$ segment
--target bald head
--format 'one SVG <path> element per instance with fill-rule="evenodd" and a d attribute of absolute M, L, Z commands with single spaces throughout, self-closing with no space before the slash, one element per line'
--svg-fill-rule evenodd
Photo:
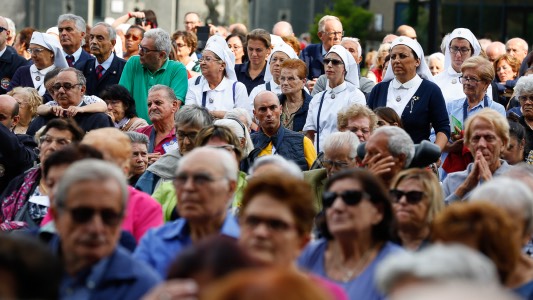
<path fill-rule="evenodd" d="M 125 175 L 129 173 L 130 163 L 130 158 L 132 154 L 132 148 L 130 138 L 124 133 L 118 129 L 114 128 L 102 128 L 100 129 L 92 130 L 85 135 L 81 143 L 92 146 L 103 153 L 105 160 L 114 163 L 120 167 L 125 171 Z"/>
<path fill-rule="evenodd" d="M 282 36 L 280 37 L 289 36 L 294 36 L 293 30 L 291 24 L 285 21 L 280 21 L 275 24 L 272 30 L 272 33 L 275 35 Z"/>
<path fill-rule="evenodd" d="M 414 28 L 408 25 L 400 25 L 397 29 L 397 30 L 396 34 L 400 36 L 405 36 L 410 38 L 416 40 L 417 38 L 416 32 Z"/>
<path fill-rule="evenodd" d="M 237 166 L 235 163 L 235 159 L 228 151 L 221 149 L 206 147 L 200 147 L 194 149 L 181 158 L 176 169 L 176 174 L 193 165 L 197 168 L 200 163 L 205 163 L 216 173 L 217 177 L 224 177 L 235 182 L 237 180 L 238 172 Z"/>
<path fill-rule="evenodd" d="M 18 122 L 19 116 L 18 117 L 19 111 L 19 107 L 18 103 L 15 98 L 8 95 L 0 95 L 0 123 L 9 128 L 13 127 Z"/>
<path fill-rule="evenodd" d="M 382 44 L 387 43 L 392 43 L 392 41 L 394 41 L 398 36 L 394 34 L 388 34 L 383 38 L 382 43 Z"/>
<path fill-rule="evenodd" d="M 486 49 L 486 54 L 488 57 L 488 59 L 492 62 L 496 61 L 500 56 L 505 54 L 506 52 L 506 45 L 498 41 L 489 44 Z"/>
<path fill-rule="evenodd" d="M 229 26 L 229 29 L 228 29 L 231 34 L 237 33 L 238 34 L 247 35 L 248 31 L 246 25 L 245 25 L 241 23 L 234 23 Z"/>
<path fill-rule="evenodd" d="M 280 105 L 280 101 L 278 96 L 274 92 L 265 90 L 258 93 L 254 99 L 254 108 L 256 107 L 257 103 L 267 100 L 271 101 L 275 101 L 278 105 Z"/>
<path fill-rule="evenodd" d="M 513 38 L 509 40 L 508 40 L 506 44 L 506 50 L 508 54 L 516 58 L 521 62 L 527 56 L 528 52 L 528 45 L 526 41 L 520 38 Z"/>

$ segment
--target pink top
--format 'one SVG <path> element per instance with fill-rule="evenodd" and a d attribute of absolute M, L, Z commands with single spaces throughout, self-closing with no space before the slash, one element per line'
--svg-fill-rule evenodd
<path fill-rule="evenodd" d="M 343 288 L 336 284 L 328 280 L 321 277 L 310 274 L 309 275 L 311 280 L 315 281 L 324 291 L 332 297 L 331 299 L 340 300 L 347 300 L 349 299 Z"/>
<path fill-rule="evenodd" d="M 160 141 L 157 145 L 153 145 L 153 150 L 154 154 L 156 152 L 161 154 L 165 154 L 167 152 L 172 149 L 177 149 L 177 142 L 176 135 L 175 131 L 176 131 L 175 127 L 174 127 L 171 132 Z M 141 127 L 135 130 L 137 132 L 142 133 L 150 137 L 151 134 L 153 130 L 155 130 L 153 125 L 148 125 L 150 126 Z"/>

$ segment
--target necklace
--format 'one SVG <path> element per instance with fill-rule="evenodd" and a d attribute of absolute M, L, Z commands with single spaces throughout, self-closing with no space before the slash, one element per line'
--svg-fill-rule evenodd
<path fill-rule="evenodd" d="M 353 268 L 347 267 L 343 265 L 340 262 L 338 266 L 343 270 L 339 270 L 341 274 L 336 278 L 339 278 L 339 276 L 342 282 L 347 282 L 356 277 L 363 271 L 363 269 L 368 262 L 368 260 L 370 257 L 375 247 L 371 246 L 370 248 L 366 250 L 357 262 Z"/>

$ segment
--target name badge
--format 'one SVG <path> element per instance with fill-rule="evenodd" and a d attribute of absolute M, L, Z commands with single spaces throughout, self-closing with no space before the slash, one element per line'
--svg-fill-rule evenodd
<path fill-rule="evenodd" d="M 44 206 L 49 207 L 50 205 L 50 201 L 48 196 L 33 196 L 29 198 L 29 202 Z"/>
<path fill-rule="evenodd" d="M 178 144 L 176 140 L 173 140 L 167 143 L 164 143 L 163 146 L 162 146 L 165 151 L 165 153 L 167 153 L 173 150 L 177 150 L 178 148 Z"/>

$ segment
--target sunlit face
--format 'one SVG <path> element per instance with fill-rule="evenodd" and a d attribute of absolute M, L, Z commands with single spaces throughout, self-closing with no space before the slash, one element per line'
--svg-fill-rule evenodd
<path fill-rule="evenodd" d="M 334 45 L 340 45 L 343 33 L 343 26 L 339 21 L 335 20 L 329 20 L 324 23 L 324 30 L 318 33 L 318 38 L 322 41 L 324 48 L 328 51 Z"/>
<path fill-rule="evenodd" d="M 214 52 L 207 50 L 203 50 L 202 57 L 200 65 L 201 71 L 203 76 L 208 77 L 217 76 L 223 74 L 225 67 L 225 63 L 221 59 L 216 56 Z"/>
<path fill-rule="evenodd" d="M 173 120 L 175 114 L 178 109 L 178 105 L 177 101 L 172 101 L 168 95 L 166 90 L 157 90 L 149 93 L 147 100 L 148 104 L 148 111 L 149 117 L 152 123 L 163 122 Z"/>
<path fill-rule="evenodd" d="M 488 122 L 477 117 L 473 122 L 470 123 L 471 129 L 471 134 L 469 142 L 468 140 L 469 149 L 474 156 L 476 156 L 478 152 L 482 154 L 489 166 L 494 166 L 498 163 L 502 152 L 506 146 L 503 141 L 498 135 L 495 128 Z"/>
<path fill-rule="evenodd" d="M 55 200 L 55 188 L 58 182 L 59 182 L 70 165 L 68 164 L 62 164 L 64 165 L 59 165 L 53 166 L 49 168 L 47 176 L 46 175 L 45 183 L 47 187 L 49 199 L 50 199 L 50 205 L 53 205 L 53 201 Z"/>
<path fill-rule="evenodd" d="M 281 65 L 285 60 L 289 59 L 289 57 L 286 53 L 280 51 L 274 52 L 270 58 L 270 71 L 272 75 L 275 82 L 279 82 L 279 78 L 281 70 Z"/>
<path fill-rule="evenodd" d="M 73 138 L 72 133 L 68 130 L 61 130 L 54 128 L 50 128 L 43 137 L 47 137 L 39 145 L 39 158 L 42 163 L 48 158 L 50 154 L 58 150 L 71 143 Z"/>
<path fill-rule="evenodd" d="M 412 227 L 419 228 L 420 226 L 427 225 L 428 214 L 429 210 L 429 199 L 425 194 L 421 201 L 415 204 L 408 203 L 405 194 L 398 201 L 393 203 L 393 209 L 396 221 L 398 222 L 399 227 Z M 413 178 L 409 178 L 402 181 L 397 185 L 396 189 L 404 193 L 413 192 L 425 192 L 423 187 L 419 180 Z"/>
<path fill-rule="evenodd" d="M 395 76 L 400 82 L 404 83 L 412 79 L 416 74 L 416 70 L 420 63 L 420 59 L 415 58 L 414 54 L 412 49 L 404 45 L 400 44 L 395 46 L 391 49 L 390 56 L 390 63 L 389 67 L 391 67 Z"/>
<path fill-rule="evenodd" d="M 266 60 L 268 56 L 270 53 L 271 49 L 267 47 L 263 41 L 255 39 L 252 39 L 247 42 L 247 51 L 249 60 L 252 65 L 263 66 L 266 64 Z"/>
<path fill-rule="evenodd" d="M 71 106 L 77 106 L 81 101 L 86 89 L 86 87 L 80 84 L 77 77 L 76 73 L 73 71 L 65 71 L 59 73 L 56 78 L 54 85 L 62 86 L 59 90 L 55 91 L 55 99 L 62 108 L 66 109 Z M 69 85 L 73 88 L 69 89 L 65 89 L 64 85 Z"/>
<path fill-rule="evenodd" d="M 391 156 L 391 152 L 389 151 L 388 138 L 385 134 L 380 134 L 376 135 L 372 135 L 366 143 L 365 146 L 366 152 L 365 156 L 363 160 L 363 164 L 367 164 L 369 160 L 379 154 L 382 158 L 386 157 Z M 395 163 L 393 167 L 391 167 L 389 172 L 382 173 L 379 176 L 387 181 L 393 178 L 395 174 L 399 173 L 403 169 L 405 165 L 405 158 L 401 157 L 393 156 L 394 161 Z"/>
<path fill-rule="evenodd" d="M 254 115 L 259 124 L 258 124 L 265 132 L 269 133 L 276 132 L 280 125 L 280 118 L 282 110 L 282 106 L 280 104 L 278 99 L 270 94 L 260 94 L 256 97 L 254 107 Z"/>
<path fill-rule="evenodd" d="M 85 37 L 85 31 L 80 31 L 77 29 L 74 21 L 67 20 L 58 25 L 58 28 L 60 36 L 60 41 L 61 45 L 64 49 L 66 48 L 71 49 L 75 51 L 81 47 L 82 41 Z"/>
<path fill-rule="evenodd" d="M 294 95 L 300 93 L 305 85 L 306 81 L 306 78 L 300 78 L 298 75 L 298 70 L 294 69 L 286 68 L 282 68 L 280 72 L 280 83 L 281 89 L 283 94 L 288 95 Z"/>
<path fill-rule="evenodd" d="M 345 40 L 341 42 L 341 44 L 342 46 L 347 49 L 354 58 L 355 61 L 359 63 L 361 60 L 360 53 L 358 52 L 358 48 L 356 43 L 353 41 L 349 40 Z"/>
<path fill-rule="evenodd" d="M 120 100 L 105 100 L 106 104 L 107 104 L 108 112 L 109 113 L 113 116 L 114 121 L 117 123 L 122 120 L 125 116 L 126 107 L 125 107 L 124 103 Z"/>
<path fill-rule="evenodd" d="M 194 149 L 195 141 L 196 136 L 202 128 L 189 125 L 190 124 L 177 124 L 176 135 L 178 142 L 180 155 L 184 155 Z"/>
<path fill-rule="evenodd" d="M 357 116 L 359 117 L 355 117 L 348 119 L 347 126 L 341 131 L 350 131 L 357 135 L 357 138 L 358 136 L 360 142 L 364 142 L 367 141 L 371 134 L 372 133 L 370 129 L 371 128 L 370 124 L 370 120 L 368 117 L 364 116 Z"/>
<path fill-rule="evenodd" d="M 501 82 L 505 82 L 509 80 L 514 80 L 518 74 L 514 71 L 513 70 L 509 63 L 505 59 L 501 59 L 498 63 L 496 70 L 497 75 L 500 81 Z"/>
<path fill-rule="evenodd" d="M 429 68 L 433 76 L 435 76 L 442 72 L 444 69 L 444 62 L 436 58 L 433 58 L 429 60 Z"/>
<path fill-rule="evenodd" d="M 141 64 L 145 66 L 150 70 L 157 70 L 162 61 L 166 59 L 161 52 L 157 50 L 154 39 L 144 37 L 139 45 L 144 49 L 146 49 L 146 51 L 139 50 L 139 55 Z"/>
<path fill-rule="evenodd" d="M 521 62 L 527 55 L 527 51 L 524 47 L 519 40 L 511 40 L 507 42 L 506 48 L 506 52 L 510 55 L 516 58 Z"/>
<path fill-rule="evenodd" d="M 462 79 L 463 91 L 467 97 L 469 99 L 473 101 L 480 101 L 486 93 L 488 87 L 490 83 L 482 81 L 477 68 L 475 69 L 469 68 L 463 70 Z M 467 78 L 474 79 L 468 81 L 464 79 Z M 478 81 L 480 82 L 475 82 Z"/>
<path fill-rule="evenodd" d="M 324 158 L 322 162 L 327 173 L 328 178 L 336 173 L 345 169 L 354 168 L 356 167 L 356 160 L 354 157 L 350 157 L 351 148 L 348 145 L 343 147 L 335 148 L 326 148 L 324 152 Z"/>
<path fill-rule="evenodd" d="M 236 58 L 236 60 L 240 60 L 242 63 L 242 58 L 244 55 L 244 48 L 241 39 L 238 37 L 234 36 L 234 37 L 229 38 L 227 42 L 228 46 L 232 52 L 233 52 Z"/>
<path fill-rule="evenodd" d="M 135 176 L 139 176 L 145 172 L 148 165 L 148 154 L 147 145 L 142 143 L 132 143 L 132 156 L 130 160 L 130 175 Z"/>
<path fill-rule="evenodd" d="M 48 49 L 36 44 L 30 44 L 29 50 L 31 53 L 31 58 L 33 61 L 38 70 L 44 69 L 53 65 L 54 61 L 54 55 L 52 51 L 48 50 Z"/>
<path fill-rule="evenodd" d="M 89 36 L 90 46 L 90 51 L 94 56 L 98 58 L 107 59 L 113 51 L 114 47 L 115 41 L 110 40 L 108 31 L 105 26 L 99 25 L 92 28 Z"/>
<path fill-rule="evenodd" d="M 461 72 L 461 66 L 465 60 L 471 57 L 473 53 L 472 52 L 472 48 L 470 42 L 465 39 L 454 38 L 449 45 L 449 49 L 452 61 L 452 68 L 457 72 Z"/>
<path fill-rule="evenodd" d="M 143 37 L 142 31 L 140 29 L 136 28 L 129 28 L 125 36 L 126 41 L 125 42 L 126 51 L 131 55 L 136 54 L 139 52 L 138 47 Z"/>
<path fill-rule="evenodd" d="M 176 39 L 176 46 L 177 56 L 179 61 L 185 61 L 185 58 L 190 56 L 190 55 L 192 51 L 191 47 L 189 47 L 183 38 L 181 36 Z"/>
<path fill-rule="evenodd" d="M 184 20 L 185 30 L 188 31 L 192 32 L 196 32 L 196 28 L 197 26 L 201 26 L 201 22 L 198 15 L 194 13 L 190 13 L 186 15 Z"/>
<path fill-rule="evenodd" d="M 344 80 L 346 72 L 345 66 L 343 61 L 339 55 L 335 53 L 331 52 L 326 55 L 325 59 L 330 59 L 334 61 L 324 64 L 325 73 L 330 83 L 337 83 L 341 84 Z"/>

